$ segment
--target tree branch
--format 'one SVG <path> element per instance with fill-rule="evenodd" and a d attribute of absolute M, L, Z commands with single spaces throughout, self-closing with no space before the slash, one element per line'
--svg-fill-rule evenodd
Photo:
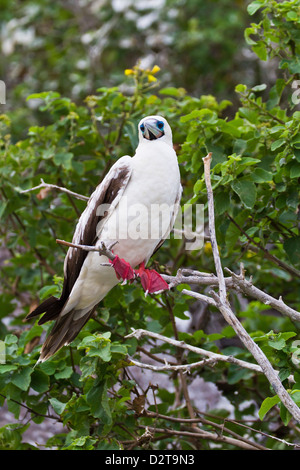
<path fill-rule="evenodd" d="M 150 432 L 157 433 L 166 433 L 170 435 L 178 436 L 182 436 L 193 437 L 200 439 L 211 440 L 217 442 L 224 442 L 228 444 L 236 446 L 246 450 L 255 450 L 256 448 L 255 446 L 247 443 L 238 439 L 207 431 L 193 428 L 193 431 L 186 431 L 176 430 L 168 428 L 164 429 L 160 428 L 155 428 L 150 426 L 138 425 L 142 428 L 147 428 Z"/>
<path fill-rule="evenodd" d="M 88 201 L 89 197 L 76 193 L 70 190 L 63 187 L 61 187 L 57 185 L 45 183 L 43 179 L 41 177 L 41 184 L 35 187 L 25 190 L 20 191 L 22 195 L 23 194 L 39 189 L 45 188 L 58 190 L 76 198 L 84 201 Z"/>
<path fill-rule="evenodd" d="M 204 173 L 207 191 L 208 202 L 209 224 L 209 231 L 212 249 L 216 271 L 218 280 L 219 288 L 219 293 L 220 301 L 225 304 L 228 305 L 227 296 L 225 281 L 220 259 L 217 242 L 215 228 L 214 204 L 213 193 L 211 184 L 210 173 L 210 165 L 212 157 L 212 153 L 210 153 L 203 159 L 204 165 Z"/>
<path fill-rule="evenodd" d="M 212 357 L 208 359 L 204 359 L 195 363 L 174 365 L 171 365 L 166 362 L 165 366 L 157 366 L 150 364 L 142 363 L 128 356 L 129 365 L 133 365 L 141 368 L 146 369 L 152 370 L 156 372 L 165 371 L 183 371 L 187 373 L 192 369 L 209 365 L 214 365 L 218 362 L 216 358 Z"/>
<path fill-rule="evenodd" d="M 250 297 L 256 299 L 280 312 L 295 321 L 300 321 L 300 312 L 299 312 L 285 304 L 281 297 L 277 299 L 254 286 L 251 281 L 246 280 L 243 264 L 241 264 L 240 274 L 236 274 L 227 268 L 223 268 L 232 275 L 224 279 L 227 290 L 232 289 L 241 292 Z M 213 287 L 218 286 L 218 278 L 213 274 L 202 273 L 198 271 L 185 269 L 179 269 L 175 276 L 166 275 L 162 274 L 163 279 L 168 283 L 170 288 L 175 287 L 181 284 L 197 285 L 202 286 L 209 286 Z M 202 294 L 184 289 L 182 292 L 185 294 L 207 302 L 216 307 L 215 301 L 209 297 Z"/>
<path fill-rule="evenodd" d="M 245 293 L 270 305 L 295 320 L 299 320 L 299 313 L 284 304 L 281 298 L 277 300 L 253 286 L 251 282 L 245 280 L 243 268 L 239 276 L 231 272 L 231 278 L 225 278 L 223 272 L 216 238 L 213 194 L 210 176 L 210 165 L 212 156 L 210 152 L 203 160 L 205 180 L 207 189 L 210 237 L 216 272 L 216 276 L 196 271 L 182 270 L 175 277 L 163 276 L 172 287 L 188 280 L 189 283 L 218 286 L 218 293 L 212 289 L 209 296 L 191 290 L 183 289 L 182 293 L 206 302 L 219 309 L 227 323 L 232 326 L 237 335 L 256 360 L 258 365 L 245 362 L 232 357 L 217 354 L 184 343 L 175 339 L 170 339 L 157 334 L 143 330 L 136 330 L 126 337 L 139 337 L 146 335 L 169 343 L 176 347 L 183 348 L 209 357 L 209 362 L 213 364 L 218 361 L 230 362 L 257 372 L 263 372 L 277 395 L 296 421 L 300 422 L 300 410 L 283 386 L 278 376 L 278 372 L 274 370 L 266 356 L 249 335 L 233 312 L 227 298 L 227 287 L 241 290 Z M 132 364 L 157 371 L 170 370 L 187 371 L 192 368 L 203 366 L 208 363 L 205 359 L 192 364 L 156 366 L 144 364 L 129 358 Z M 112 245 L 107 248 L 103 242 L 98 246 L 79 245 L 56 239 L 57 243 L 71 247 L 91 251 L 96 251 L 112 260 L 116 257 L 111 251 Z M 42 184 L 29 190 L 22 191 L 23 193 L 44 187 L 48 187 L 52 189 L 58 189 L 82 200 L 88 200 L 88 198 L 55 185 L 48 185 L 42 180 Z"/>
<path fill-rule="evenodd" d="M 111 244 L 107 247 L 106 246 L 104 242 L 100 242 L 100 246 L 92 246 L 77 244 L 71 243 L 63 240 L 57 239 L 56 240 L 57 243 L 62 245 L 74 248 L 83 249 L 81 250 L 88 251 L 99 252 L 99 255 L 103 255 L 105 256 L 112 261 L 114 260 L 116 256 L 111 250 L 118 242 L 119 241 L 116 241 Z"/>
<path fill-rule="evenodd" d="M 194 346 L 188 344 L 183 341 L 181 341 L 161 335 L 160 334 L 142 329 L 138 329 L 136 330 L 132 328 L 133 332 L 124 337 L 127 338 L 134 337 L 138 339 L 144 336 L 151 337 L 163 342 L 165 342 L 174 346 L 191 351 L 200 355 L 205 356 L 211 359 L 216 362 L 226 362 L 238 365 L 239 366 L 259 373 L 263 373 L 261 367 L 256 364 L 253 364 L 236 358 L 232 356 L 227 356 L 220 354 Z M 164 370 L 172 370 L 169 364 L 168 369 L 164 367 Z M 185 368 L 188 369 L 189 365 L 188 363 Z M 200 363 L 194 363 L 198 365 Z M 141 365 L 138 366 L 142 367 Z"/>
<path fill-rule="evenodd" d="M 300 422 L 300 410 L 283 386 L 278 376 L 266 356 L 249 335 L 232 311 L 227 299 L 225 282 L 221 264 L 215 232 L 214 221 L 214 214 L 213 195 L 210 178 L 210 171 L 211 153 L 204 158 L 204 173 L 208 196 L 209 228 L 210 228 L 211 242 L 215 264 L 219 285 L 219 294 L 212 290 L 211 294 L 215 301 L 218 308 L 229 325 L 231 325 L 240 339 L 262 368 L 264 374 L 270 383 L 275 392 L 296 421 Z"/>

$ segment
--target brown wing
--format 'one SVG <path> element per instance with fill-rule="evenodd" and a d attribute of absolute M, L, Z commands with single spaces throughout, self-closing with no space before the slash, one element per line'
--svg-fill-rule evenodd
<path fill-rule="evenodd" d="M 72 242 L 76 244 L 81 244 L 90 246 L 94 245 L 97 239 L 97 227 L 100 221 L 107 217 L 107 212 L 99 211 L 99 206 L 110 207 L 110 211 L 117 205 L 128 183 L 132 172 L 131 163 L 131 157 L 125 156 L 118 160 L 113 166 L 107 175 L 91 196 L 86 207 L 79 220 L 75 230 Z M 64 270 L 65 275 L 63 288 L 61 297 L 66 301 L 79 275 L 82 266 L 88 252 L 77 248 L 69 248 L 68 252 L 65 259 Z"/>
<path fill-rule="evenodd" d="M 82 214 L 77 224 L 72 241 L 76 244 L 94 245 L 97 239 L 98 223 L 103 221 L 118 203 L 129 181 L 132 172 L 131 161 L 131 157 L 125 155 L 116 162 L 103 180 L 98 186 L 90 198 L 86 208 Z M 25 318 L 29 319 L 46 312 L 39 321 L 39 325 L 58 317 L 65 304 L 76 281 L 88 252 L 77 248 L 69 248 L 64 263 L 64 282 L 61 296 L 59 299 L 52 296 L 47 299 Z M 100 205 L 105 205 L 109 208 L 107 212 L 99 211 Z"/>

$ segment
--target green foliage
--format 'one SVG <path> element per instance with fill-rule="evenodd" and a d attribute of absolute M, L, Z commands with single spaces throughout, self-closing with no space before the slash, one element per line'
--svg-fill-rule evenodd
<path fill-rule="evenodd" d="M 184 188 L 183 203 L 207 203 L 202 158 L 209 152 L 213 153 L 212 179 L 215 201 L 217 237 L 224 266 L 236 271 L 242 261 L 256 286 L 277 298 L 281 295 L 290 306 L 299 310 L 300 246 L 299 221 L 300 115 L 294 103 L 292 84 L 298 80 L 299 28 L 299 1 L 261 1 L 251 2 L 247 11 L 259 20 L 246 29 L 245 39 L 262 61 L 280 58 L 276 84 L 235 85 L 237 106 L 233 114 L 230 100 L 218 100 L 212 95 L 191 96 L 181 85 L 178 89 L 171 80 L 167 87 L 157 82 L 158 68 L 144 70 L 129 63 L 122 86 L 102 86 L 83 100 L 74 100 L 65 88 L 62 93 L 55 90 L 30 94 L 27 104 L 38 105 L 39 125 L 33 122 L 26 132 L 15 131 L 20 116 L 17 110 L 0 116 L 1 243 L 8 253 L 1 269 L 0 334 L 5 343 L 6 361 L 0 364 L 0 404 L 5 403 L 17 422 L 0 428 L 0 447 L 4 449 L 26 449 L 39 447 L 25 443 L 24 434 L 32 422 L 39 425 L 47 418 L 61 423 L 64 430 L 47 441 L 46 447 L 64 449 L 121 449 L 127 446 L 155 448 L 210 449 L 210 441 L 197 442 L 173 435 L 145 444 L 143 426 L 166 426 L 163 419 L 143 416 L 143 407 L 149 411 L 179 418 L 189 418 L 179 374 L 164 373 L 173 387 L 153 386 L 151 374 L 147 376 L 147 385 L 142 389 L 128 356 L 138 357 L 142 348 L 148 348 L 150 354 L 180 360 L 180 351 L 168 344 L 156 344 L 145 339 L 126 338 L 132 327 L 146 329 L 171 337 L 177 334 L 179 339 L 196 346 L 251 362 L 251 356 L 242 346 L 233 342 L 233 331 L 229 326 L 214 334 L 207 334 L 205 328 L 183 333 L 174 328 L 175 319 L 185 319 L 192 300 L 181 294 L 182 286 L 166 294 L 145 297 L 139 284 L 115 287 L 103 301 L 95 317 L 89 321 L 69 348 L 64 348 L 47 362 L 37 364 L 40 346 L 51 325 L 24 324 L 25 315 L 41 300 L 51 295 L 59 295 L 62 285 L 64 250 L 54 239 L 71 240 L 76 221 L 86 204 L 59 191 L 40 190 L 26 193 L 20 192 L 39 185 L 41 179 L 88 196 L 118 157 L 133 153 L 137 144 L 137 124 L 141 117 L 150 114 L 163 114 L 171 124 Z M 214 382 L 233 407 L 233 420 L 227 410 L 210 410 L 213 422 L 222 424 L 227 416 L 228 428 L 253 442 L 261 442 L 260 430 L 270 436 L 276 426 L 291 444 L 297 440 L 289 415 L 263 375 L 221 362 L 215 365 L 192 370 L 186 378 L 188 388 L 197 377 Z M 299 325 L 256 301 L 249 301 L 245 309 L 239 295 L 232 294 L 232 302 L 245 327 L 266 354 L 294 400 L 299 405 L 300 380 L 297 342 Z M 173 274 L 181 266 L 212 272 L 214 268 L 210 244 L 206 243 L 203 251 L 185 252 L 180 241 L 170 238 L 152 261 Z M 199 41 L 200 25 L 191 21 L 185 41 Z M 62 26 L 72 15 L 55 4 Z M 185 357 L 186 363 L 196 362 L 200 357 L 190 351 Z M 48 41 L 47 60 L 53 60 L 54 42 Z M 254 419 L 250 429 L 238 425 L 250 416 Z M 277 448 L 278 442 L 264 437 L 266 447 Z M 30 420 L 24 424 L 20 417 L 25 408 Z M 178 422 L 168 421 L 168 429 L 178 429 Z M 224 449 L 234 447 L 224 443 L 219 445 Z M 211 424 L 204 423 L 204 428 L 211 431 Z M 43 15 L 53 14 L 47 7 Z"/>

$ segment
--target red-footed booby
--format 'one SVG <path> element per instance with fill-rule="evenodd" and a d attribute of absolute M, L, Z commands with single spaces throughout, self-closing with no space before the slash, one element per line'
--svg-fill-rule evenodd
<path fill-rule="evenodd" d="M 27 316 L 27 320 L 43 313 L 38 323 L 42 324 L 50 320 L 57 320 L 42 347 L 39 361 L 47 360 L 62 347 L 71 343 L 94 312 L 97 306 L 110 290 L 122 280 L 132 280 L 135 276 L 139 276 L 144 290 L 151 293 L 168 289 L 168 285 L 156 271 L 144 268 L 150 257 L 163 243 L 168 236 L 174 224 L 180 202 L 182 191 L 177 157 L 173 148 L 171 127 L 162 116 L 148 116 L 141 120 L 138 127 L 139 141 L 134 157 L 123 156 L 115 163 L 91 196 L 86 207 L 77 224 L 72 241 L 73 244 L 99 247 L 103 241 L 106 247 L 114 243 L 113 252 L 116 256 L 110 267 L 108 258 L 96 252 L 88 252 L 78 248 L 69 248 L 64 263 L 64 283 L 60 299 L 52 297 L 46 300 Z"/>

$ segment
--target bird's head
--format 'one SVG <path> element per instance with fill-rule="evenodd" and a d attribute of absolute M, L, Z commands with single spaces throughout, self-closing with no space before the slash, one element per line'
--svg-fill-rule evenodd
<path fill-rule="evenodd" d="M 139 139 L 140 143 L 145 142 L 159 141 L 163 141 L 169 145 L 173 146 L 172 141 L 172 132 L 170 127 L 166 119 L 160 116 L 147 116 L 141 120 L 138 126 L 139 135 Z"/>

